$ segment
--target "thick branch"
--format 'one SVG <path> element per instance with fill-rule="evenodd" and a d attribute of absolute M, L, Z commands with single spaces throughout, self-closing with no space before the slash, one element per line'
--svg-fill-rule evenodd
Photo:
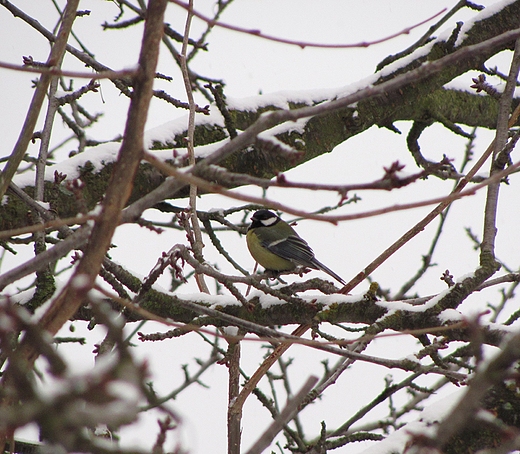
<path fill-rule="evenodd" d="M 214 155 L 211 163 L 217 162 L 232 171 L 268 178 L 332 150 L 337 145 L 375 125 L 387 125 L 399 120 L 417 120 L 425 117 L 442 118 L 454 123 L 494 127 L 497 109 L 496 101 L 490 98 L 442 88 L 447 82 L 471 69 L 478 69 L 492 55 L 510 46 L 519 33 L 513 31 L 500 36 L 492 35 L 514 29 L 512 22 L 503 16 L 513 14 L 520 15 L 520 2 L 515 2 L 493 16 L 477 23 L 480 27 L 484 22 L 488 28 L 479 34 L 471 30 L 463 44 L 455 53 L 453 49 L 444 49 L 443 58 L 438 59 L 440 43 L 433 47 L 427 57 L 421 56 L 407 67 L 408 72 L 401 69 L 379 81 L 388 81 L 388 85 L 379 84 L 368 90 L 329 102 L 319 99 L 313 100 L 320 105 L 306 107 L 299 101 L 295 101 L 288 97 L 287 102 L 294 109 L 276 112 L 266 117 L 259 118 L 262 113 L 278 109 L 267 101 L 265 106 L 252 111 L 229 108 L 236 128 L 248 131 L 240 135 Z M 107 175 L 111 173 L 112 163 L 108 162 L 103 169 L 95 169 L 88 161 L 88 154 L 84 154 L 85 162 L 80 170 L 80 177 L 86 186 L 85 197 L 90 209 L 101 199 L 106 188 Z M 305 123 L 303 133 L 287 129 L 285 133 L 277 134 L 276 139 L 289 145 L 299 153 L 294 154 L 280 153 L 279 146 L 266 147 L 266 141 L 255 142 L 258 133 L 284 121 L 292 121 L 306 117 L 313 116 Z M 26 224 L 24 206 L 10 197 L 8 203 L 0 207 L 0 229 L 4 230 Z M 51 202 L 53 210 L 63 217 L 72 217 L 77 210 L 75 204 L 53 183 L 47 183 L 45 199 Z M 150 190 L 157 187 L 163 180 L 159 174 L 142 165 L 136 179 L 136 183 L 130 202 L 142 197 Z M 225 128 L 219 124 L 210 125 L 206 121 L 195 129 L 195 146 L 222 141 L 226 136 Z M 156 142 L 153 148 L 184 148 L 184 132 L 160 143 Z M 155 194 L 161 197 L 173 197 L 175 191 L 169 186 L 163 195 Z M 177 189 L 175 197 L 185 197 L 188 192 Z M 428 65 L 418 66 L 427 59 L 431 60 Z M 354 102 L 358 102 L 357 108 L 347 107 Z M 479 43 L 469 48 L 467 44 Z"/>

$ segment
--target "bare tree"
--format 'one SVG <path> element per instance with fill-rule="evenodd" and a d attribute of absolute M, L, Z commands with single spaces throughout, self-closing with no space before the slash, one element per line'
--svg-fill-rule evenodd
<path fill-rule="evenodd" d="M 0 67 L 37 74 L 23 126 L 15 146 L 6 151 L 0 179 L 0 232 L 4 258 L 32 246 L 35 254 L 0 272 L 0 339 L 2 371 L 0 430 L 3 452 L 189 452 L 191 446 L 166 441 L 183 426 L 175 398 L 201 385 L 216 386 L 207 371 L 227 367 L 228 387 L 227 424 L 228 453 L 260 453 L 268 449 L 298 453 L 324 453 L 362 441 L 372 442 L 378 452 L 510 452 L 520 448 L 518 370 L 520 355 L 515 289 L 519 280 L 518 243 L 516 180 L 520 163 L 514 160 L 520 108 L 514 96 L 520 65 L 520 1 L 503 2 L 487 9 L 465 0 L 429 20 L 427 33 L 407 49 L 385 58 L 365 86 L 303 96 L 292 93 L 282 100 L 260 95 L 247 106 L 230 100 L 220 75 L 200 74 L 193 69 L 216 29 L 226 28 L 238 33 L 301 47 L 350 47 L 287 39 L 225 23 L 220 17 L 233 1 L 216 1 L 210 17 L 193 5 L 176 0 L 115 0 L 119 14 L 101 24 L 114 40 L 125 29 L 141 30 L 142 40 L 136 67 L 121 70 L 95 57 L 75 30 L 90 11 L 78 10 L 79 0 L 68 0 L 61 11 L 56 1 L 56 27 L 52 30 L 12 1 L 1 0 L 1 6 L 52 46 L 44 63 L 26 54 L 22 66 L 0 61 Z M 404 213 L 421 206 L 430 210 L 418 221 L 407 216 L 405 233 L 392 239 L 340 288 L 322 278 L 306 278 L 307 268 L 285 273 L 254 272 L 242 263 L 234 243 L 243 244 L 251 213 L 262 208 L 274 210 L 290 221 L 318 220 L 323 225 L 367 218 L 384 225 L 387 213 Z M 408 132 L 401 146 L 417 167 L 404 173 L 403 158 L 393 157 L 378 169 L 379 177 L 352 184 L 332 184 L 326 172 L 316 172 L 313 181 L 296 182 L 285 173 L 321 156 L 376 126 L 398 134 L 405 124 Z M 201 340 L 208 348 L 192 347 L 196 366 L 178 366 L 185 379 L 167 392 L 154 386 L 154 371 L 138 358 L 144 343 L 159 341 L 180 346 L 185 338 Z M 133 272 L 132 261 L 117 263 L 110 257 L 117 230 L 131 225 L 141 228 L 134 244 L 174 232 L 180 241 L 166 246 L 144 279 Z M 103 325 L 107 335 L 94 351 L 95 366 L 86 373 L 73 374 L 71 358 L 55 346 L 71 341 L 80 347 L 82 338 L 56 336 L 71 320 L 93 327 Z M 99 96 L 101 79 L 105 90 L 129 98 L 125 129 L 108 141 L 89 133 L 101 116 L 88 108 L 90 97 Z M 151 410 L 160 414 L 155 435 L 142 442 L 149 448 L 132 448 L 114 439 L 120 429 Z M 383 377 L 365 403 L 350 405 L 340 384 L 368 365 Z M 422 149 L 429 131 L 440 125 L 465 142 L 459 149 L 442 150 L 437 159 Z M 272 422 L 255 430 L 255 441 L 243 449 L 244 405 L 254 400 Z M 186 111 L 187 117 L 144 133 L 151 100 L 165 102 L 173 112 Z M 298 189 L 303 199 L 325 190 L 328 201 L 318 210 L 271 196 L 274 190 Z M 173 78 L 158 66 L 160 49 L 178 69 L 185 92 L 180 95 L 161 89 L 160 82 Z M 397 283 L 385 267 L 415 238 L 424 238 L 424 248 L 412 251 Z M 242 348 L 259 342 L 268 353 L 254 372 L 245 369 Z M 303 377 L 294 377 L 295 363 L 317 354 L 323 367 Z M 33 422 L 40 430 L 40 443 L 17 440 L 17 430 Z M 467 257 L 450 255 L 462 230 L 475 251 Z M 376 204 L 358 195 L 390 193 L 399 194 L 399 204 Z M 319 400 L 342 399 L 340 420 L 332 407 L 316 412 Z M 404 348 L 395 356 L 377 346 L 398 338 Z M 215 194 L 222 196 L 222 210 L 197 208 Z M 456 209 L 474 194 L 477 201 L 470 218 Z M 170 11 L 183 15 L 185 28 L 175 29 L 167 19 Z M 428 407 L 433 395 L 455 393 L 438 407 Z M 350 238 L 340 229 L 338 250 L 346 250 Z M 447 255 L 450 268 L 440 272 L 435 260 Z M 467 83 L 464 91 L 448 85 L 461 75 Z M 155 320 L 158 332 L 145 332 L 140 323 Z M 199 35 L 191 31 L 194 17 L 206 25 Z M 490 67 L 489 60 L 499 55 L 508 67 Z M 169 275 L 170 291 L 162 290 L 155 284 Z M 93 72 L 66 68 L 70 59 Z M 455 21 L 461 10 L 473 16 L 464 23 Z M 49 380 L 58 384 L 57 390 L 41 392 Z M 27 152 L 31 142 L 38 145 L 37 157 Z M 367 383 L 349 382 L 350 389 L 363 389 Z M 56 130 L 65 140 L 50 140 Z M 262 197 L 242 189 L 253 186 Z M 62 286 L 56 279 L 61 273 L 67 280 Z"/>

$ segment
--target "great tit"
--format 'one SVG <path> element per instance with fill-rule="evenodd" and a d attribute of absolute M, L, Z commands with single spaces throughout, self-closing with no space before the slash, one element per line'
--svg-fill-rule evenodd
<path fill-rule="evenodd" d="M 252 223 L 248 229 L 246 237 L 248 249 L 255 260 L 266 269 L 278 272 L 283 271 L 289 271 L 301 266 L 324 271 L 345 286 L 345 281 L 335 273 L 316 259 L 312 250 L 306 241 L 301 238 L 290 225 L 272 212 L 264 209 L 254 213 L 251 219 Z"/>

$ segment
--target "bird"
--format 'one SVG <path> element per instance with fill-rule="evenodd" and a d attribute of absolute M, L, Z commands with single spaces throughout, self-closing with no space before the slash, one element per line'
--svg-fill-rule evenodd
<path fill-rule="evenodd" d="M 268 271 L 280 272 L 293 270 L 298 266 L 324 271 L 343 285 L 347 284 L 340 276 L 316 259 L 314 253 L 306 241 L 300 237 L 290 225 L 274 213 L 265 209 L 255 212 L 251 218 L 251 223 L 247 231 L 246 240 L 249 251 L 253 258 Z"/>

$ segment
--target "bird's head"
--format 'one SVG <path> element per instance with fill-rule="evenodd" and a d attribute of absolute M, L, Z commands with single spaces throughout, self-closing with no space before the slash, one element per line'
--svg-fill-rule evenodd
<path fill-rule="evenodd" d="M 265 210 L 260 210 L 255 212 L 251 218 L 252 223 L 250 228 L 264 227 L 268 227 L 273 225 L 278 222 L 280 218 L 272 212 L 264 209 Z"/>

